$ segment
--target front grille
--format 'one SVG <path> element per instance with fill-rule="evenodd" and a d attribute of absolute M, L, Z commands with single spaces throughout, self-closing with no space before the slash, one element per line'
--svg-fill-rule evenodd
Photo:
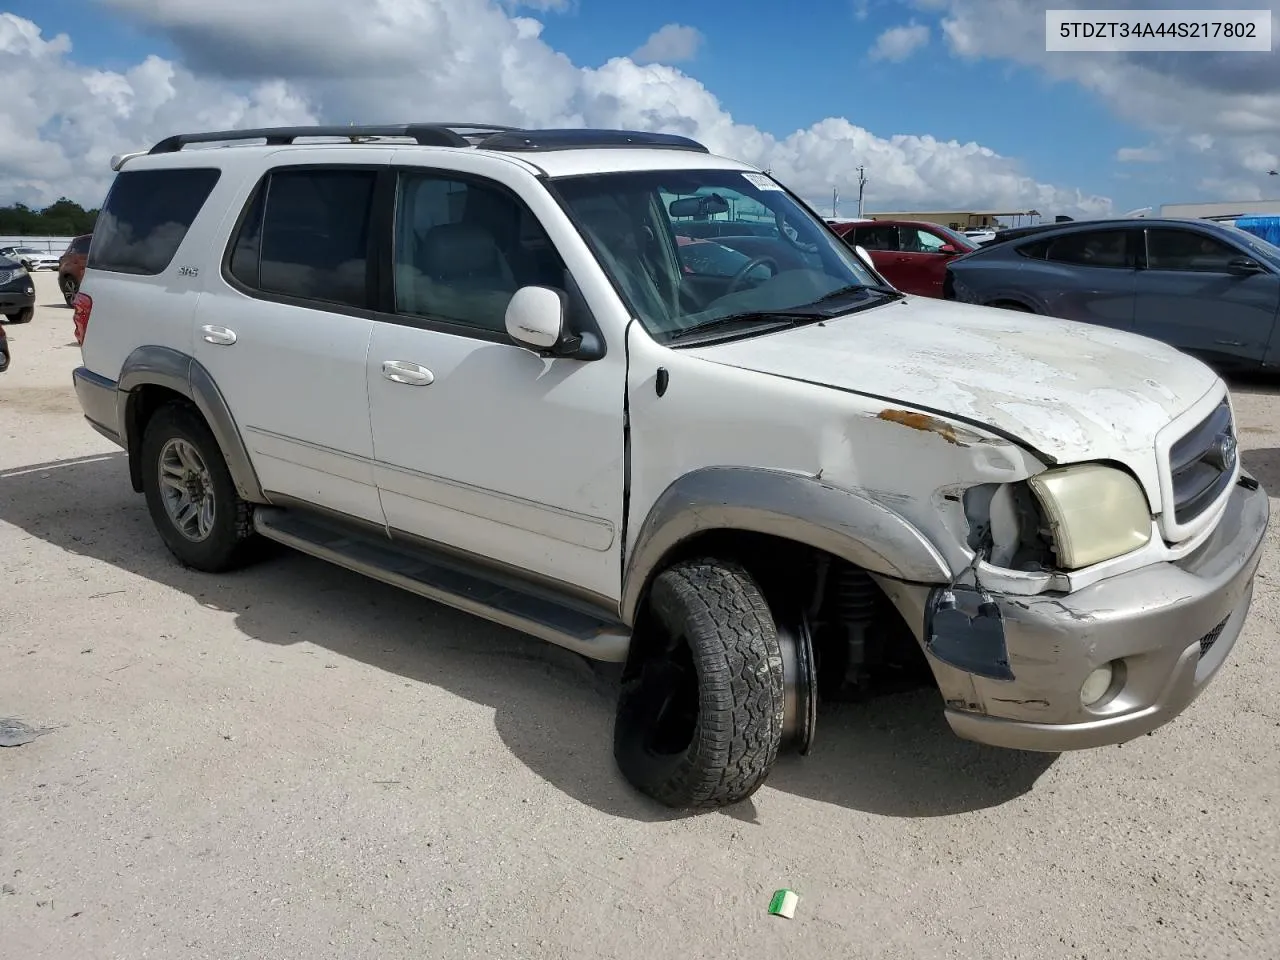
<path fill-rule="evenodd" d="M 1213 503 L 1231 482 L 1239 453 L 1229 405 L 1225 399 L 1215 410 L 1171 448 L 1169 465 L 1174 497 L 1174 518 L 1179 525 L 1191 522 Z"/>
<path fill-rule="evenodd" d="M 1200 638 L 1199 642 L 1200 648 L 1200 659 L 1204 658 L 1222 633 L 1229 619 L 1229 617 L 1218 624 L 1212 631 Z"/>
<path fill-rule="evenodd" d="M 0 269 L 0 286 L 4 286 L 13 280 L 21 276 L 22 271 L 18 269 Z"/>

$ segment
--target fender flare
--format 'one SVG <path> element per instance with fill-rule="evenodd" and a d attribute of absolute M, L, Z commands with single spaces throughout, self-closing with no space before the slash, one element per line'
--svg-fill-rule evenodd
<path fill-rule="evenodd" d="M 693 471 L 672 482 L 653 504 L 639 531 L 625 567 L 620 614 L 624 623 L 633 624 L 644 592 L 672 549 L 695 535 L 716 530 L 762 533 L 818 548 L 869 571 L 902 580 L 929 583 L 948 583 L 952 574 L 943 556 L 915 526 L 882 504 L 809 475 L 765 468 L 709 467 Z"/>
<path fill-rule="evenodd" d="M 239 495 L 250 503 L 268 503 L 241 435 L 225 399 L 208 370 L 191 356 L 169 347 L 151 345 L 137 348 L 125 359 L 117 386 L 117 420 L 129 459 L 130 471 L 135 490 L 141 490 L 140 440 L 133 428 L 133 406 L 138 388 L 151 385 L 167 388 L 189 399 L 197 408 L 214 434 Z"/>

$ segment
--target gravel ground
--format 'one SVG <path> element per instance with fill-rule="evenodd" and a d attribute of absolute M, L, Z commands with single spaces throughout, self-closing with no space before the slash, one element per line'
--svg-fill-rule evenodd
<path fill-rule="evenodd" d="M 299 555 L 280 552 L 251 570 L 219 578 L 184 571 L 169 559 L 129 483 L 123 455 L 83 423 L 69 380 L 79 355 L 52 275 L 40 275 L 36 321 L 9 329 L 15 362 L 0 384 L 0 713 L 52 731 L 23 747 L 0 750 L 0 958 L 63 958 L 560 957 L 1120 958 L 1273 956 L 1280 941 L 1280 800 L 1280 666 L 1275 533 L 1247 629 L 1215 684 L 1177 721 L 1128 745 L 1056 757 L 985 749 L 952 737 L 927 691 L 824 712 L 811 756 L 785 760 L 754 800 L 725 813 L 676 817 L 641 798 L 620 779 L 611 758 L 612 682 L 555 649 Z M 1270 489 L 1280 491 L 1280 391 L 1256 385 L 1236 388 L 1247 463 Z M 801 895 L 793 922 L 766 916 L 771 892 L 786 885 Z"/>

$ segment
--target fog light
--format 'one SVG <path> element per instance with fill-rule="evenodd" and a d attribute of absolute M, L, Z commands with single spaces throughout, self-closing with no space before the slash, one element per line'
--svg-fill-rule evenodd
<path fill-rule="evenodd" d="M 1083 705 L 1087 707 L 1094 705 L 1104 697 L 1110 689 L 1114 674 L 1113 665 L 1108 663 L 1090 673 L 1080 690 L 1080 698 Z"/>

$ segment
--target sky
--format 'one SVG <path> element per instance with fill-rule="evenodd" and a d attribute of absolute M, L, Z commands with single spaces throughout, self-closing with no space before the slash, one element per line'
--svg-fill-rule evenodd
<path fill-rule="evenodd" d="M 175 132 L 318 122 L 474 121 L 532 126 L 599 126 L 668 131 L 695 136 L 715 151 L 767 168 L 828 215 L 837 189 L 839 216 L 856 215 L 857 166 L 866 170 L 865 210 L 1038 210 L 1042 215 L 1107 216 L 1161 203 L 1280 198 L 1280 124 L 1280 53 L 1049 53 L 1044 50 L 1044 9 L 1099 8 L 1098 0 L 699 0 L 653 0 L 635 6 L 604 0 L 89 0 L 9 0 L 0 16 L 0 202 L 44 205 L 62 196 L 96 207 L 110 184 L 110 155 L 143 148 Z M 1248 7 L 1242 0 L 1109 0 L 1108 8 Z"/>

